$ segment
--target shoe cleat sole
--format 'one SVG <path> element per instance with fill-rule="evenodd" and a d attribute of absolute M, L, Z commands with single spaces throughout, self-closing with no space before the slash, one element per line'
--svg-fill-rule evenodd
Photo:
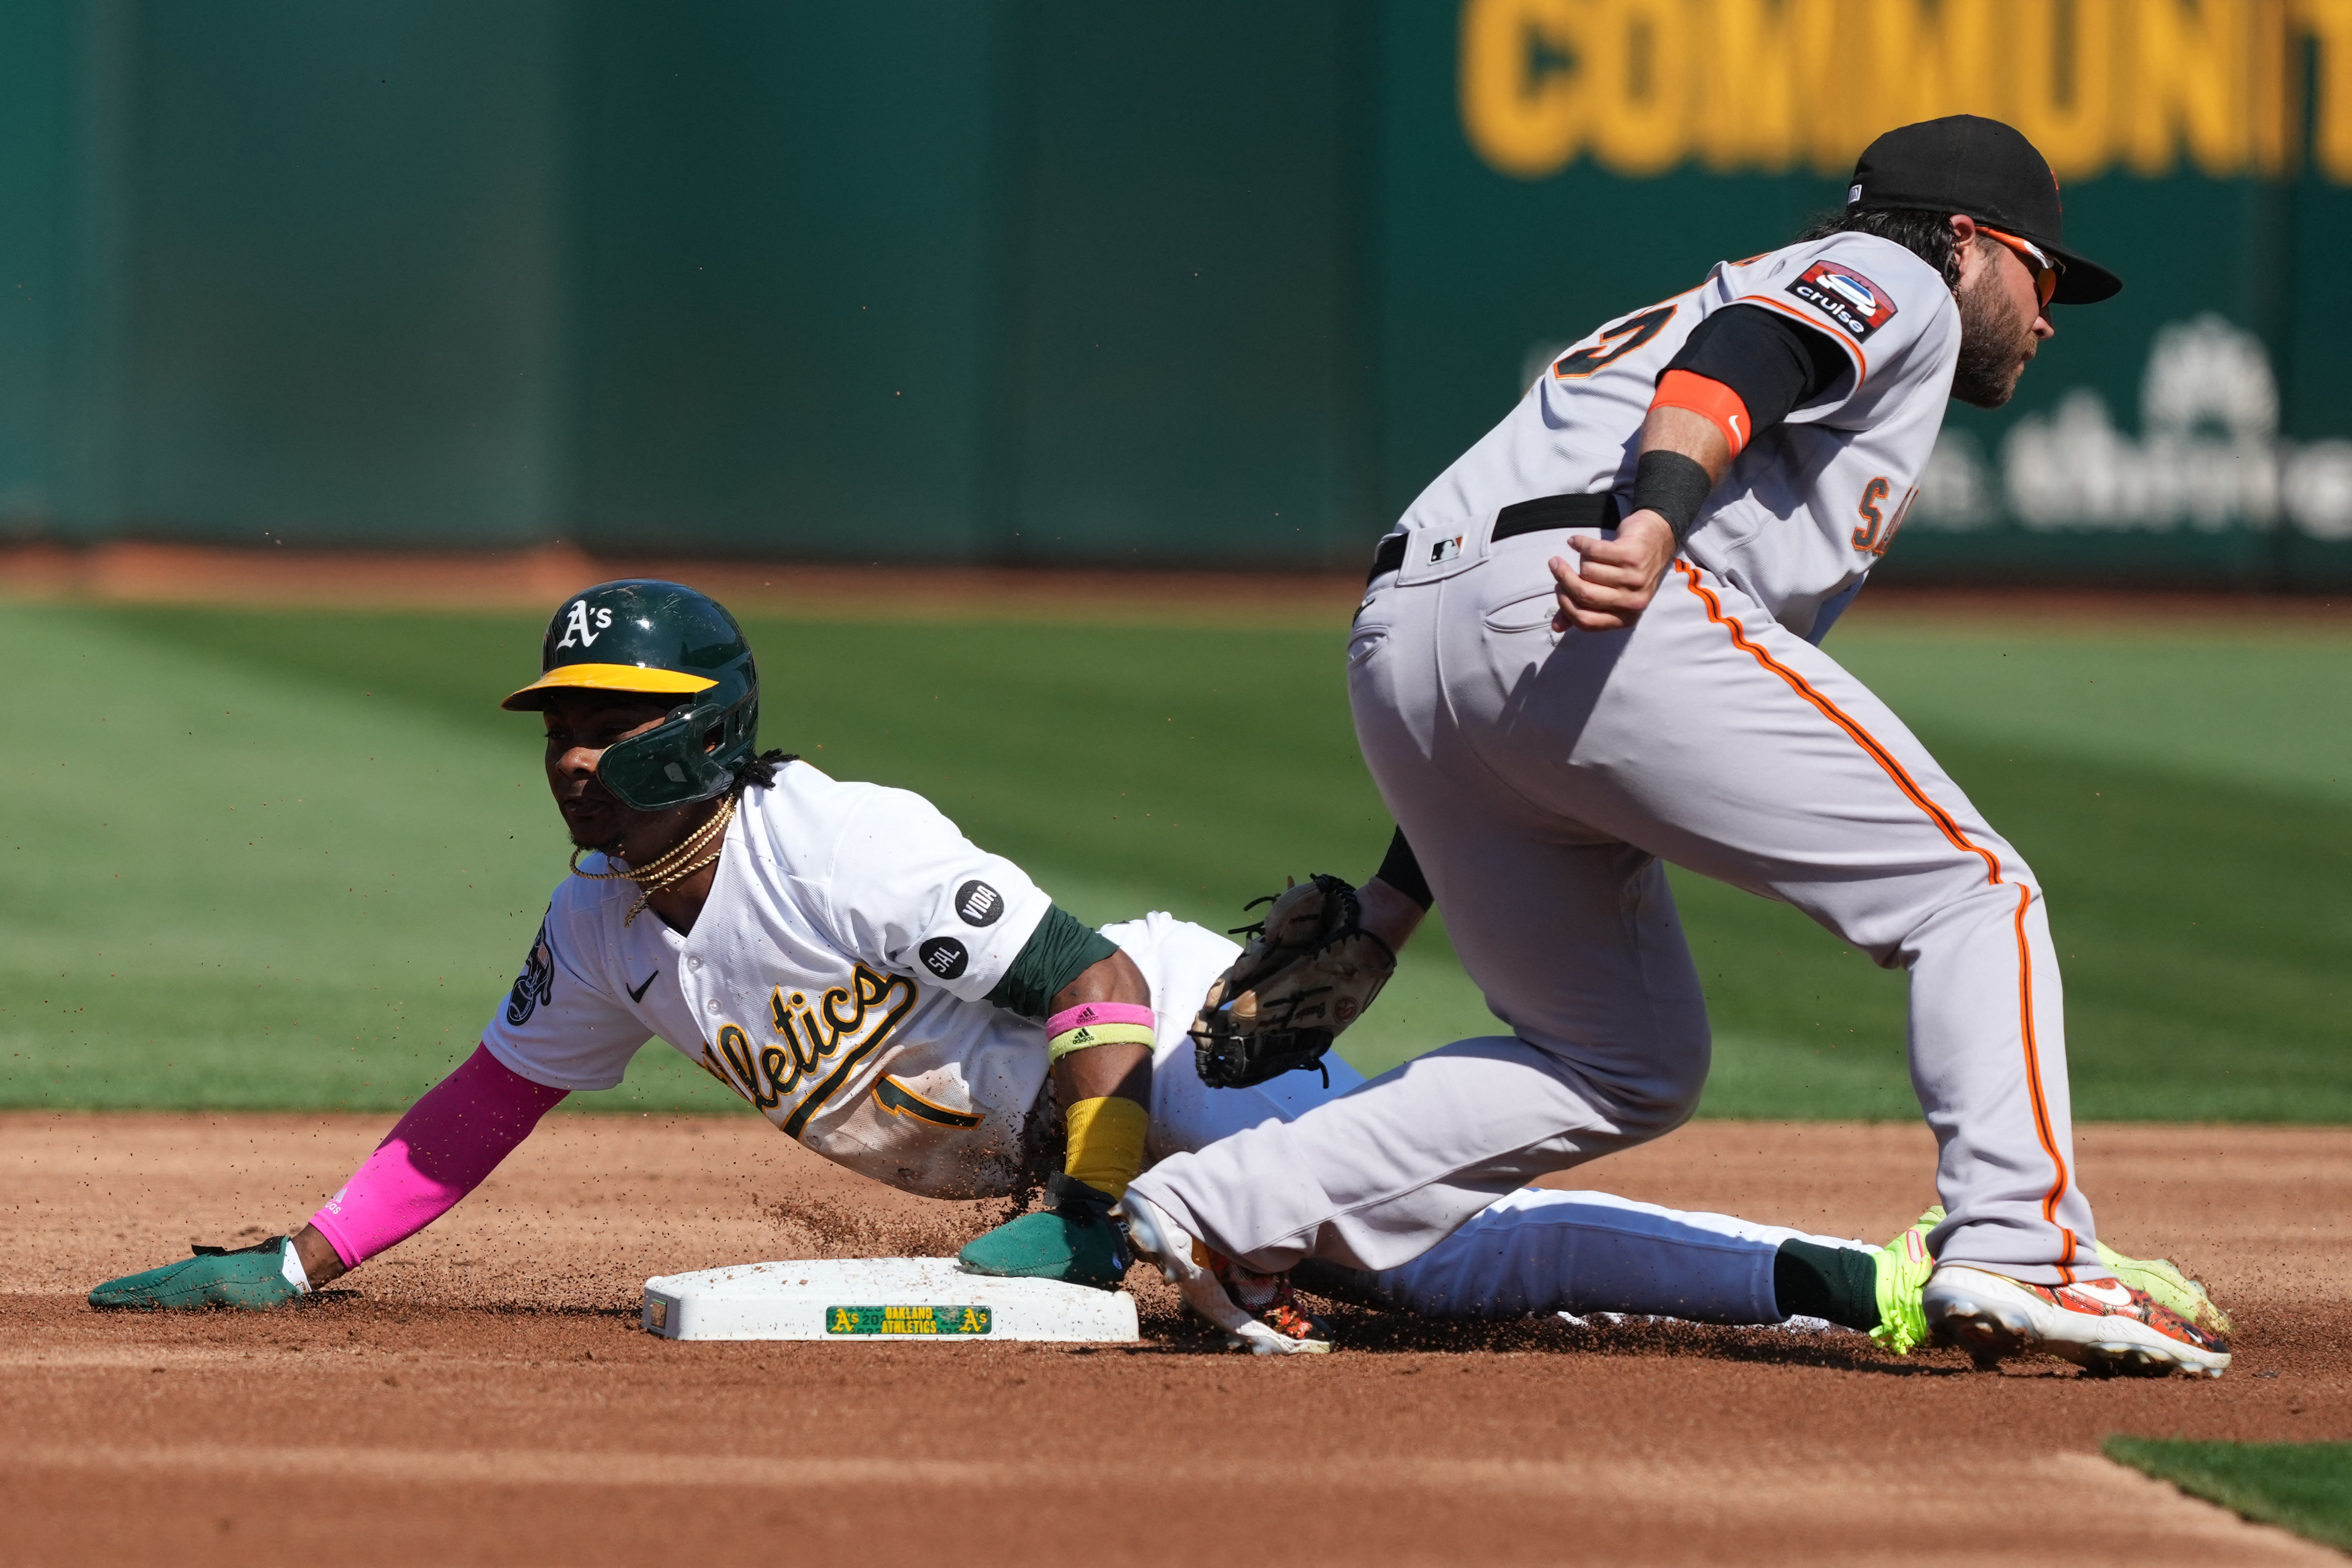
<path fill-rule="evenodd" d="M 1962 1298 L 1943 1304 L 1929 1315 L 1931 1336 L 1937 1340 L 1969 1351 L 1981 1369 L 2002 1359 L 2038 1348 L 2038 1336 L 2025 1314 Z"/>
<path fill-rule="evenodd" d="M 2178 1369 L 2204 1374 L 2205 1368 L 2184 1367 L 2173 1359 L 2141 1344 L 2101 1343 L 2084 1346 L 2080 1363 L 2086 1374 L 2097 1377 L 2163 1378 Z M 2218 1370 L 2209 1375 L 2219 1376 Z"/>
<path fill-rule="evenodd" d="M 2076 1340 L 2046 1331 L 2032 1303 L 2001 1290 L 1997 1277 L 1985 1276 L 1990 1289 L 1976 1291 L 1958 1282 L 1932 1283 L 1924 1307 L 1933 1339 L 1969 1351 L 1979 1370 L 1988 1370 L 2005 1358 L 2042 1353 L 2081 1366 L 2093 1376 L 2164 1377 L 2176 1370 L 2204 1377 L 2221 1377 L 2231 1358 L 2225 1353 L 2200 1354 L 2189 1346 L 2132 1339 Z M 2065 1310 L 2051 1306 L 2042 1310 L 2055 1313 Z"/>

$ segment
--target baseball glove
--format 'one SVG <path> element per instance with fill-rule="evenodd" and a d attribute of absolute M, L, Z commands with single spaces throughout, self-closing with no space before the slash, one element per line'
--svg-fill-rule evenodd
<path fill-rule="evenodd" d="M 1245 910 L 1271 903 L 1265 921 L 1233 931 L 1249 938 L 1242 954 L 1212 985 L 1192 1029 L 1198 1076 L 1210 1088 L 1246 1088 L 1294 1069 L 1316 1068 L 1329 1078 L 1320 1060 L 1337 1036 L 1369 1006 L 1395 970 L 1395 954 L 1385 942 L 1362 927 L 1356 889 L 1335 876 L 1319 874 L 1278 894 L 1253 901 Z"/>

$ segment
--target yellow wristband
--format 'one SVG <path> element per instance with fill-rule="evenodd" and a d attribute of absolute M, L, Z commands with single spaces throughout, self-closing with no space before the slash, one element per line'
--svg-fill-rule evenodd
<path fill-rule="evenodd" d="M 1150 1116 L 1143 1105 L 1122 1097 L 1108 1096 L 1076 1102 L 1064 1113 L 1067 1132 L 1064 1173 L 1119 1199 L 1142 1166 Z"/>
<path fill-rule="evenodd" d="M 1149 1047 L 1156 1043 L 1155 1031 L 1147 1025 L 1111 1023 L 1084 1025 L 1054 1037 L 1048 1042 L 1049 1060 L 1057 1061 L 1073 1051 L 1110 1044 L 1139 1044 Z"/>

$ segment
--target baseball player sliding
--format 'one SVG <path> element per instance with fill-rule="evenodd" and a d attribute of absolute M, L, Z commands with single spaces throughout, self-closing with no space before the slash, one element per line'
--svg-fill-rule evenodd
<path fill-rule="evenodd" d="M 1709 1028 L 1662 861 L 1794 904 L 1881 964 L 1910 972 L 1910 1071 L 1940 1151 L 1927 1325 L 1986 1359 L 2045 1351 L 2096 1370 L 2222 1372 L 2228 1341 L 2104 1263 L 2074 1163 L 2058 968 L 2039 881 L 1892 712 L 1816 646 L 1902 527 L 1949 399 L 1998 407 L 2053 329 L 2051 307 L 2105 300 L 2120 280 L 2063 245 L 2060 194 L 2044 159 L 2010 126 L 1961 115 L 1893 130 L 1864 151 L 1842 211 L 1791 245 L 1714 269 L 1700 285 L 1605 325 L 1558 359 L 1504 420 L 1427 488 L 1381 546 L 1346 656 L 1360 746 L 1470 973 L 1509 1032 L 1445 1046 L 1336 1102 L 1162 1161 L 1129 1189 L 1123 1208 L 1136 1246 L 1199 1297 L 1217 1288 L 1190 1259 L 1195 1238 L 1249 1268 L 1277 1272 L 1312 1257 L 1377 1273 L 1423 1254 L 1520 1183 L 1664 1134 L 1693 1114 L 1709 1066 Z"/>
<path fill-rule="evenodd" d="M 946 1198 L 1023 1193 L 1046 1163 L 1052 1207 L 1014 1219 L 965 1248 L 967 1268 L 1116 1287 L 1129 1258 L 1110 1209 L 1143 1164 L 1295 1113 L 1361 1081 L 1337 1060 L 1328 1089 L 1305 1073 L 1229 1089 L 1203 1084 L 1188 1035 L 1204 994 L 1237 960 L 1234 943 L 1161 913 L 1090 931 L 1061 910 L 1014 864 L 979 849 L 919 795 L 829 778 L 803 761 L 756 748 L 760 686 L 750 647 L 722 606 L 677 584 L 626 580 L 590 588 L 558 610 L 544 638 L 541 676 L 505 702 L 543 714 L 548 781 L 577 852 L 521 971 L 470 1058 L 426 1094 L 299 1233 L 235 1252 L 215 1251 L 99 1287 L 98 1307 L 274 1306 L 331 1280 L 429 1224 L 473 1189 L 567 1092 L 611 1088 L 649 1037 L 668 1040 L 811 1150 L 901 1190 Z M 1768 1323 L 1801 1312 L 1871 1331 L 1897 1351 L 1919 1341 L 1927 1255 L 1916 1226 L 1885 1247 L 1577 1193 L 1507 1190 L 1471 1224 L 1401 1267 L 1328 1279 L 1328 1286 L 1443 1316 L 1610 1310 Z M 1255 1348 L 1323 1349 L 1328 1342 L 1286 1281 L 1217 1260 L 1216 1321 Z M 1354 911 L 1353 891 L 1321 879 L 1285 898 L 1281 929 L 1308 902 Z M 1411 900 L 1376 883 L 1366 890 L 1376 910 L 1421 912 Z M 2193 1311 L 2203 1293 L 2160 1265 L 2148 1267 Z"/>

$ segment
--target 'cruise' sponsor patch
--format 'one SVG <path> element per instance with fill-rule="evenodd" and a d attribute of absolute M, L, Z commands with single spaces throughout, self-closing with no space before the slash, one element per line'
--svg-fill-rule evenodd
<path fill-rule="evenodd" d="M 1826 260 L 1815 263 L 1788 287 L 1787 291 L 1828 317 L 1855 341 L 1863 341 L 1898 312 L 1889 293 L 1862 274 L 1840 263 Z"/>

